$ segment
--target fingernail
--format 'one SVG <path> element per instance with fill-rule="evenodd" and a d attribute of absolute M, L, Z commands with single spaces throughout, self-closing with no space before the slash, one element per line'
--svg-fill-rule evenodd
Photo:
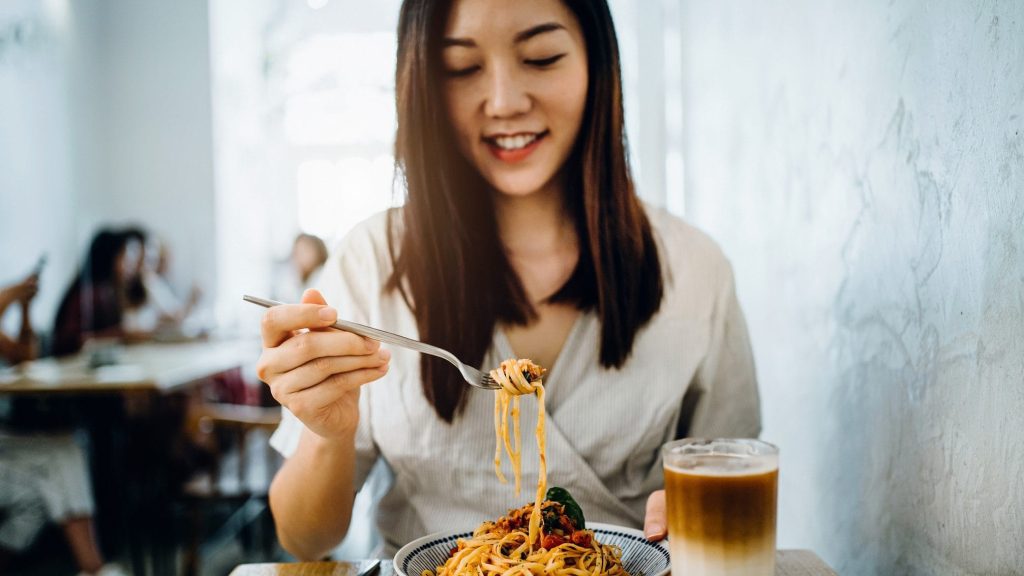
<path fill-rule="evenodd" d="M 387 349 L 381 348 L 378 353 L 379 357 L 382 361 L 388 361 L 391 357 L 391 352 Z"/>
<path fill-rule="evenodd" d="M 330 307 L 324 307 L 319 310 L 318 314 L 320 319 L 325 322 L 334 322 L 336 318 L 337 314 L 336 310 Z"/>
<path fill-rule="evenodd" d="M 364 338 L 364 342 L 366 347 L 367 352 L 373 352 L 379 348 L 379 342 L 368 338 Z"/>
<path fill-rule="evenodd" d="M 656 523 L 651 524 L 646 526 L 644 531 L 645 535 L 648 539 L 653 539 L 660 538 L 664 536 L 665 527 L 661 525 Z"/>

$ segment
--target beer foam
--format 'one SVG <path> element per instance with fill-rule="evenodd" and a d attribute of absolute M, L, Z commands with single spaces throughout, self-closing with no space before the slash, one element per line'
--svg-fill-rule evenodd
<path fill-rule="evenodd" d="M 718 477 L 723 476 L 744 476 L 762 474 L 774 471 L 778 469 L 777 459 L 773 456 L 726 454 L 713 453 L 709 454 L 699 454 L 675 457 L 674 462 L 666 464 L 666 468 L 681 474 Z"/>

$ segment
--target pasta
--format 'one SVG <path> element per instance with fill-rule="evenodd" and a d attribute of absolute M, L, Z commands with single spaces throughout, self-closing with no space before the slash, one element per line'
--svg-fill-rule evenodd
<path fill-rule="evenodd" d="M 502 447 L 508 456 L 513 472 L 516 495 L 520 493 L 521 459 L 521 437 L 519 425 L 520 395 L 536 394 L 538 406 L 536 436 L 540 458 L 537 492 L 534 502 L 513 510 L 495 522 L 485 522 L 476 529 L 471 538 L 458 541 L 457 547 L 451 550 L 449 559 L 434 572 L 425 569 L 420 576 L 628 576 L 621 564 L 621 551 L 616 547 L 598 543 L 592 531 L 586 530 L 582 512 L 567 491 L 558 487 L 546 492 L 545 418 L 543 376 L 544 370 L 528 359 L 508 359 L 489 374 L 502 386 L 495 394 L 494 420 L 496 441 L 494 463 L 496 475 L 503 483 L 507 481 L 501 471 Z M 508 422 L 511 413 L 511 430 Z"/>
<path fill-rule="evenodd" d="M 545 420 L 543 377 L 544 369 L 527 359 L 509 359 L 502 362 L 499 368 L 490 372 L 491 377 L 502 386 L 495 393 L 495 407 L 494 414 L 496 442 L 494 463 L 496 474 L 502 482 L 507 482 L 501 471 L 501 448 L 503 443 L 513 469 L 516 496 L 520 495 L 521 461 L 521 437 L 519 423 L 519 396 L 526 394 L 536 394 L 538 405 L 538 413 L 536 433 L 539 456 L 538 484 L 535 502 L 542 502 L 546 491 L 546 464 L 544 418 Z M 530 542 L 534 542 L 538 534 L 540 521 L 540 510 L 538 509 L 531 515 L 529 527 Z M 510 442 L 508 417 L 510 403 L 514 443 Z"/>
<path fill-rule="evenodd" d="M 532 503 L 511 511 L 496 522 L 485 522 L 478 527 L 471 538 L 459 541 L 456 548 L 451 550 L 449 559 L 434 572 L 425 569 L 420 576 L 629 576 L 621 564 L 621 550 L 617 547 L 598 543 L 591 530 L 578 529 L 564 512 L 565 508 L 561 503 L 548 500 L 542 504 L 544 535 L 539 546 L 531 546 L 525 529 L 535 508 Z"/>

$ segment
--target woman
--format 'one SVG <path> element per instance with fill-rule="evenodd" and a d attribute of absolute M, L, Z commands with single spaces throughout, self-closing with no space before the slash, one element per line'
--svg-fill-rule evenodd
<path fill-rule="evenodd" d="M 301 294 L 327 260 L 328 256 L 328 251 L 324 242 L 320 237 L 306 233 L 301 233 L 294 239 L 292 249 L 287 260 L 281 262 L 275 267 L 274 282 L 271 292 L 271 297 L 280 301 L 293 301 L 301 298 Z"/>
<path fill-rule="evenodd" d="M 53 354 L 61 357 L 79 352 L 89 337 L 113 337 L 120 338 L 131 335 L 123 326 L 129 282 L 136 276 L 141 244 L 129 234 L 107 230 L 102 230 L 93 237 L 87 257 L 82 269 L 62 298 L 55 320 L 53 335 Z"/>
<path fill-rule="evenodd" d="M 550 369 L 547 378 L 549 484 L 569 487 L 591 520 L 639 526 L 646 520 L 649 537 L 662 538 L 665 524 L 659 446 L 679 434 L 684 394 L 689 390 L 701 395 L 687 431 L 692 435 L 755 436 L 759 431 L 759 405 L 750 349 L 728 262 L 710 240 L 678 219 L 640 204 L 633 189 L 626 159 L 617 44 L 607 4 L 592 0 L 406 0 L 399 23 L 397 161 L 408 195 L 403 207 L 358 226 L 326 266 L 320 284 L 335 309 L 318 292 L 308 290 L 301 304 L 276 307 L 265 314 L 259 374 L 288 411 L 273 442 L 289 457 L 271 485 L 271 504 L 282 544 L 300 558 L 320 558 L 346 534 L 353 496 L 373 463 L 383 457 L 395 479 L 380 505 L 377 521 L 390 550 L 431 531 L 472 528 L 528 501 L 494 479 L 493 395 L 469 389 L 450 365 L 403 350 L 389 351 L 350 333 L 323 330 L 339 316 L 413 336 L 450 350 L 465 361 L 488 370 L 509 356 L 529 358 Z M 524 441 L 523 479 L 537 478 L 537 455 L 532 444 Z M 524 408 L 522 429 L 531 430 L 537 414 Z"/>

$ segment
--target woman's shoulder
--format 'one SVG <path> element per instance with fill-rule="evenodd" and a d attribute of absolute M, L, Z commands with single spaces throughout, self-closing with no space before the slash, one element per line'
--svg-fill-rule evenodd
<path fill-rule="evenodd" d="M 329 302 L 338 302 L 347 309 L 351 319 L 365 323 L 378 323 L 381 309 L 388 304 L 382 299 L 384 292 L 383 287 L 387 284 L 393 269 L 388 238 L 394 231 L 392 218 L 397 218 L 397 210 L 391 209 L 373 215 L 352 227 L 339 242 L 333 244 L 327 261 L 311 285 L 321 291 Z"/>
<path fill-rule="evenodd" d="M 386 242 L 390 228 L 401 221 L 401 210 L 396 208 L 390 208 L 375 213 L 353 226 L 347 233 L 343 235 L 341 240 L 335 248 L 346 248 L 351 245 L 374 245 Z"/>
<path fill-rule="evenodd" d="M 654 235 L 665 270 L 669 277 L 680 274 L 691 276 L 698 272 L 702 277 L 720 281 L 731 280 L 731 266 L 720 246 L 708 234 L 681 218 L 660 207 L 656 207 L 645 203 L 644 207 Z"/>
<path fill-rule="evenodd" d="M 396 238 L 401 226 L 401 210 L 397 208 L 391 208 L 374 214 L 357 224 L 336 243 L 331 251 L 332 258 L 354 263 L 363 268 L 371 266 L 379 269 L 390 265 L 391 257 L 391 248 L 389 244 L 389 237 Z M 393 244 L 397 247 L 397 242 Z"/>

